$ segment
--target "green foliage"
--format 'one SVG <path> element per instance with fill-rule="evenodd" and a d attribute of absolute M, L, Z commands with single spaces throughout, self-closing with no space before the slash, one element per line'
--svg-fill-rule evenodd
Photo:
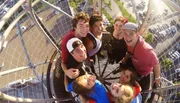
<path fill-rule="evenodd" d="M 110 10 L 111 8 L 111 0 L 107 1 L 109 0 L 103 0 L 102 2 L 109 7 Z"/>
<path fill-rule="evenodd" d="M 108 5 L 110 3 L 106 0 L 101 1 L 106 5 Z"/>
<path fill-rule="evenodd" d="M 69 3 L 70 6 L 74 8 L 78 7 L 77 6 L 75 2 L 73 1 L 75 0 L 70 0 Z"/>
<path fill-rule="evenodd" d="M 174 84 L 180 84 L 180 81 L 176 81 L 176 82 L 174 82 Z M 180 94 L 180 93 L 179 93 Z M 180 95 L 179 96 L 180 96 Z"/>
<path fill-rule="evenodd" d="M 93 5 L 94 1 L 95 0 L 90 0 L 90 4 Z"/>
<path fill-rule="evenodd" d="M 43 4 L 42 2 L 37 3 L 39 4 L 35 4 L 37 5 L 33 7 L 36 12 L 41 11 L 39 10 L 44 10 L 47 6 L 47 4 Z"/>
<path fill-rule="evenodd" d="M 131 13 L 130 15 L 127 10 L 126 11 L 126 7 L 125 9 L 123 5 L 125 4 L 123 3 L 118 0 L 114 0 L 119 7 L 119 8 L 121 11 L 123 16 L 127 18 L 128 20 L 128 21 L 136 23 L 136 19 L 132 16 L 131 17 Z"/>
<path fill-rule="evenodd" d="M 174 65 L 173 60 L 168 58 L 164 56 L 164 57 L 161 58 L 160 61 L 162 68 L 163 66 L 165 70 L 168 70 Z"/>
<path fill-rule="evenodd" d="M 48 0 L 48 2 L 52 4 L 56 2 L 56 0 Z"/>
<path fill-rule="evenodd" d="M 74 8 L 75 8 L 79 5 L 80 5 L 81 2 L 84 2 L 84 0 L 69 0 L 69 5 Z M 93 0 L 90 1 L 93 2 Z"/>
<path fill-rule="evenodd" d="M 180 92 L 179 93 L 178 91 L 177 96 L 180 97 Z"/>
<path fill-rule="evenodd" d="M 104 8 L 102 8 L 102 13 L 106 16 L 110 23 L 111 26 L 113 23 L 113 19 L 109 14 L 109 12 L 108 14 Z"/>
<path fill-rule="evenodd" d="M 151 43 L 154 41 L 154 37 L 152 33 L 149 32 L 147 33 L 143 36 L 146 42 Z"/>
<path fill-rule="evenodd" d="M 111 0 L 110 0 L 108 5 L 112 6 L 111 5 Z"/>

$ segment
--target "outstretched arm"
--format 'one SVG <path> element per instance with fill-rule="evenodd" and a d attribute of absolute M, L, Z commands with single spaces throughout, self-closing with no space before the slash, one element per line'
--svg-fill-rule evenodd
<path fill-rule="evenodd" d="M 161 65 L 157 64 L 153 67 L 153 70 L 155 78 L 154 82 L 156 83 L 156 86 L 160 86 L 160 78 L 161 80 L 160 75 L 160 66 Z"/>

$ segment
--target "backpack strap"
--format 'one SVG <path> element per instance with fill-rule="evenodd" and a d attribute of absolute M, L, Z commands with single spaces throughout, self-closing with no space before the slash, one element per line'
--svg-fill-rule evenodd
<path fill-rule="evenodd" d="M 96 48 L 97 45 L 95 37 L 93 37 L 89 32 L 87 35 L 87 38 L 91 40 L 92 41 L 94 46 L 93 49 Z"/>

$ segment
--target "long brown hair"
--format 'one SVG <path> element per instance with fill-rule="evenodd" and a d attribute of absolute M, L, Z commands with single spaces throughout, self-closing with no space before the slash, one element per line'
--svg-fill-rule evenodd
<path fill-rule="evenodd" d="M 73 87 L 72 85 L 73 91 L 77 94 L 86 95 L 90 93 L 91 92 L 93 88 L 90 88 L 90 89 L 86 87 L 85 87 L 82 85 L 81 84 L 79 81 L 81 81 L 81 80 L 83 76 L 84 75 L 80 76 L 75 80 L 73 82 Z"/>
<path fill-rule="evenodd" d="M 137 76 L 137 71 L 136 73 L 135 68 L 128 66 L 123 66 L 121 67 L 122 71 L 120 72 L 128 70 L 131 71 L 130 80 L 128 83 L 125 83 L 130 85 L 133 86 L 136 80 Z"/>

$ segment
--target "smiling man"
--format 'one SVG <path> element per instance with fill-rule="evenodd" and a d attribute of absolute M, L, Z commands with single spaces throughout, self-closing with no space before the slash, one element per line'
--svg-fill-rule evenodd
<path fill-rule="evenodd" d="M 123 29 L 124 35 L 124 39 L 128 47 L 128 54 L 132 55 L 131 56 L 132 63 L 136 70 L 138 74 L 139 79 L 139 83 L 141 86 L 143 91 L 149 89 L 150 81 L 150 72 L 154 71 L 154 75 L 155 79 L 154 82 L 158 87 L 160 84 L 160 67 L 157 55 L 156 54 L 154 51 L 154 49 L 147 43 L 144 40 L 139 34 L 138 30 L 138 26 L 136 24 L 129 22 L 124 25 L 122 29 Z M 149 82 L 149 83 L 147 82 L 148 80 Z"/>
<path fill-rule="evenodd" d="M 89 29 L 90 31 L 87 35 L 87 37 L 85 41 L 85 47 L 86 47 L 88 52 L 88 56 L 93 58 L 93 57 L 100 49 L 102 45 L 102 37 L 103 25 L 103 21 L 102 17 L 97 15 L 94 15 L 90 17 L 89 23 L 90 29 Z"/>
<path fill-rule="evenodd" d="M 70 53 L 67 48 L 66 45 L 68 41 L 69 40 L 74 37 L 76 37 L 82 40 L 87 35 L 89 31 L 89 18 L 88 14 L 84 13 L 85 12 L 81 12 L 77 14 L 77 16 L 76 14 L 72 20 L 73 29 L 69 31 L 70 32 L 66 34 L 63 38 L 61 47 L 62 51 L 62 61 L 61 66 L 66 75 L 70 78 L 73 79 L 77 77 L 77 75 L 73 75 L 74 73 L 74 71 L 72 70 L 77 69 L 73 67 L 72 69 L 71 65 L 69 68 L 68 63 L 70 59 L 71 61 L 70 57 L 71 57 Z"/>
<path fill-rule="evenodd" d="M 72 38 L 68 41 L 66 45 L 67 49 L 70 54 L 69 59 L 68 57 L 67 67 L 68 69 L 64 71 L 66 75 L 69 74 L 71 75 L 68 75 L 69 79 L 67 80 L 70 82 L 75 79 L 72 77 L 78 77 L 80 75 L 84 75 L 86 71 L 84 70 L 82 66 L 82 62 L 87 58 L 87 53 L 86 49 L 81 40 L 75 37 L 73 38 Z"/>

